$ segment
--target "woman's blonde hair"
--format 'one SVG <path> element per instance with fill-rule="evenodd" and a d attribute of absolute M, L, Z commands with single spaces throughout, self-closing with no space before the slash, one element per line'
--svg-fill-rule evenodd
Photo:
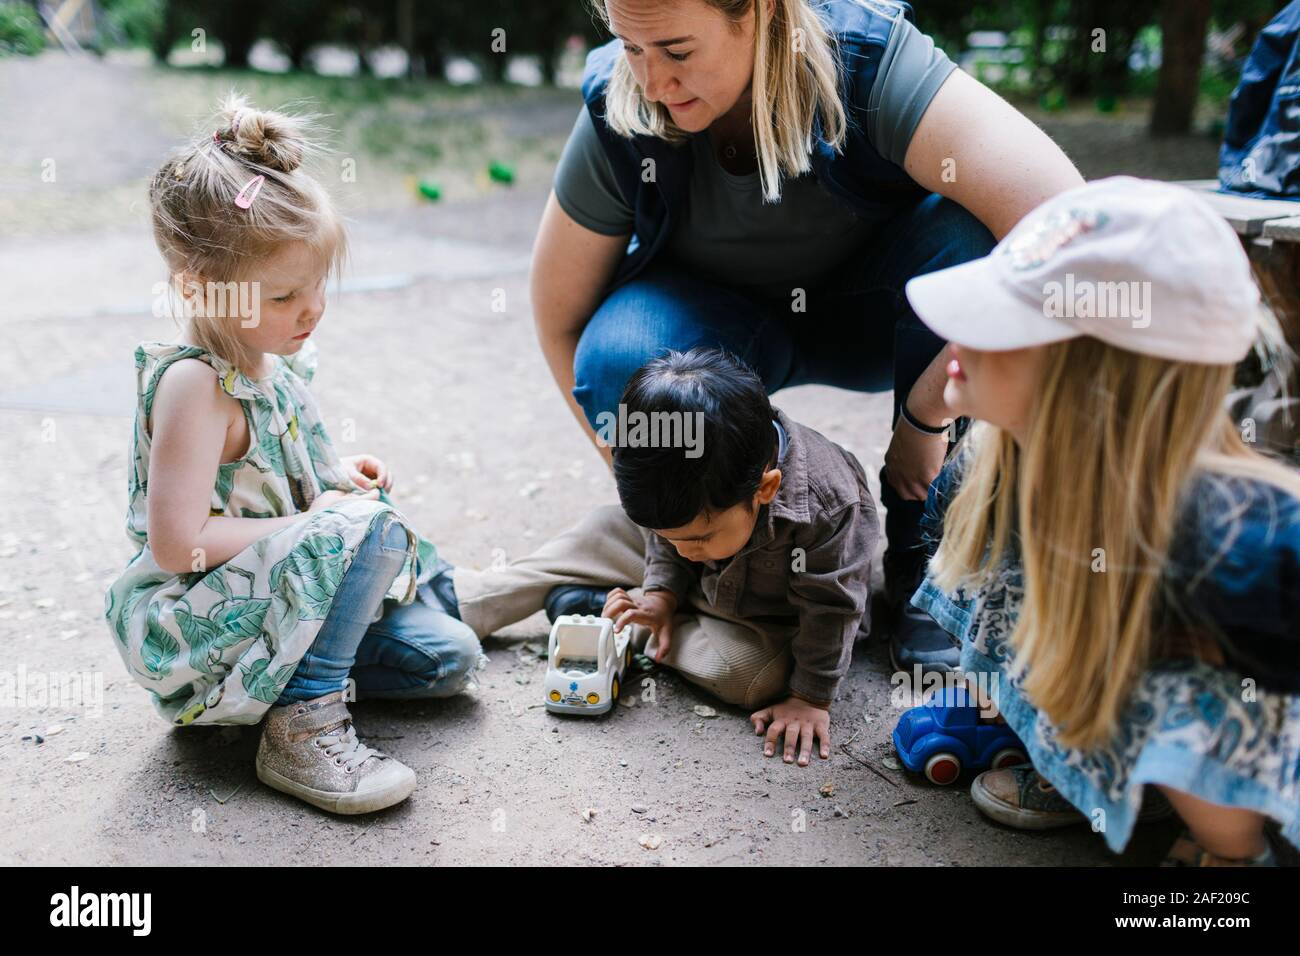
<path fill-rule="evenodd" d="M 346 231 L 324 187 L 304 169 L 305 160 L 324 151 L 310 134 L 313 117 L 255 109 L 244 96 L 232 91 L 192 142 L 173 151 L 150 181 L 149 198 L 154 239 L 175 283 L 224 285 L 244 281 L 255 263 L 277 253 L 288 243 L 305 242 L 324 273 L 338 275 L 347 257 Z M 185 310 L 194 342 L 246 371 L 250 358 L 230 325 L 241 317 L 207 303 L 190 303 Z M 234 200 L 256 176 L 266 177 L 248 208 L 239 207 Z"/>
<path fill-rule="evenodd" d="M 1230 480 L 1239 477 L 1270 483 L 1300 497 L 1300 474 L 1247 447 L 1223 405 L 1233 379 L 1234 367 L 1169 361 L 1111 347 L 1095 339 L 1081 337 L 1050 346 L 1031 424 L 1023 448 L 1009 433 L 987 423 L 975 423 L 959 449 L 960 486 L 944 512 L 942 540 L 929 568 L 940 588 L 950 591 L 988 586 L 1005 560 L 1018 558 L 1023 569 L 1024 595 L 1010 638 L 1026 695 L 1058 727 L 1064 745 L 1089 749 L 1111 740 L 1134 683 L 1155 654 L 1198 636 L 1162 633 L 1157 623 L 1178 604 L 1162 579 L 1176 525 L 1198 479 L 1208 478 L 1240 507 L 1249 504 L 1249 483 Z M 1280 337 L 1270 322 L 1268 348 L 1279 355 Z"/>
<path fill-rule="evenodd" d="M 807 0 L 775 0 L 771 19 L 767 14 L 767 0 L 697 0 L 723 13 L 735 28 L 750 9 L 755 13 L 754 57 L 751 118 L 764 201 L 775 202 L 780 199 L 782 176 L 796 177 L 811 170 L 813 119 L 820 111 L 823 142 L 839 150 L 846 136 L 846 118 L 839 92 L 839 62 L 835 41 Z M 680 144 L 690 135 L 676 125 L 664 104 L 646 101 L 625 56 L 617 59 L 605 96 L 606 122 L 613 131 L 626 137 L 649 135 Z M 590 0 L 597 15 L 610 28 L 604 0 Z"/>

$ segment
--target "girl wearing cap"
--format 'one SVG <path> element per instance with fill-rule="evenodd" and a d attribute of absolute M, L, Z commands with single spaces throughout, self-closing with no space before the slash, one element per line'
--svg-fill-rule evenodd
<path fill-rule="evenodd" d="M 1027 119 L 959 69 L 913 25 L 910 5 L 885 0 L 590 0 L 616 39 L 590 53 L 583 79 L 584 104 L 560 162 L 535 246 L 530 295 L 543 351 L 559 388 L 590 438 L 599 414 L 615 411 L 624 386 L 638 367 L 667 350 L 723 346 L 757 371 L 769 392 L 811 382 L 865 391 L 893 390 L 895 430 L 885 457 L 881 498 L 888 509 L 885 584 L 895 598 L 910 596 L 920 578 L 919 523 L 926 491 L 947 453 L 940 339 L 917 321 L 901 291 L 910 277 L 980 257 L 1039 201 L 1083 182 L 1062 151 Z M 957 662 L 951 639 L 923 614 L 911 611 L 896 621 L 894 651 L 899 666 L 945 670 Z"/>
<path fill-rule="evenodd" d="M 1260 304 L 1247 259 L 1231 229 L 1199 198 L 1177 186 L 1117 177 L 1064 193 L 1033 212 L 985 259 L 911 281 L 906 292 L 924 322 L 951 342 L 944 398 L 954 413 L 978 419 L 936 481 L 928 500 L 927 523 L 942 536 L 914 602 L 962 638 L 962 669 L 989 675 L 1000 715 L 1022 739 L 1033 765 L 984 772 L 971 785 L 976 806 L 1001 823 L 1035 830 L 1088 821 L 1118 853 L 1128 842 L 1147 784 L 1163 793 L 1189 828 L 1165 862 L 1184 865 L 1269 864 L 1273 859 L 1264 824 L 1273 819 L 1292 845 L 1300 840 L 1300 474 L 1250 448 L 1250 424 L 1231 421 L 1224 409 L 1235 366 L 1262 338 L 1275 348 L 1281 337 Z"/>

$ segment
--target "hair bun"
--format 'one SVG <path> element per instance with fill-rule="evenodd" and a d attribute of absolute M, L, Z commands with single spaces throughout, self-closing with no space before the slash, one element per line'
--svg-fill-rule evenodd
<path fill-rule="evenodd" d="M 231 95 L 223 106 L 222 115 L 228 126 L 218 135 L 228 143 L 232 152 L 254 164 L 273 170 L 288 173 L 298 168 L 302 163 L 307 145 L 306 131 L 300 119 L 274 111 L 262 111 L 250 106 L 243 97 Z"/>

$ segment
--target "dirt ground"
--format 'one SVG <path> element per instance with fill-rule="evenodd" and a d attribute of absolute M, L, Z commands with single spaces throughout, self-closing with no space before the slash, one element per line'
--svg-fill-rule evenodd
<path fill-rule="evenodd" d="M 543 666 L 525 645 L 546 632 L 540 616 L 484 643 L 490 663 L 476 692 L 445 702 L 356 704 L 358 732 L 416 769 L 420 787 L 405 805 L 361 819 L 334 818 L 268 790 L 253 775 L 256 728 L 170 728 L 155 715 L 143 690 L 127 677 L 102 617 L 103 591 L 132 553 L 123 530 L 133 391 L 132 352 L 137 341 L 170 337 L 168 323 L 150 314 L 153 284 L 163 277 L 144 217 L 142 181 L 171 139 L 145 95 L 157 81 L 143 68 L 53 57 L 0 61 L 0 99 L 7 115 L 0 157 L 0 321 L 6 346 L 0 356 L 0 679 L 0 864 L 432 863 L 1100 865 L 1155 863 L 1176 834 L 1170 823 L 1140 829 L 1124 857 L 1114 857 L 1088 828 L 1029 835 L 992 825 L 974 809 L 965 786 L 937 789 L 898 769 L 887 735 L 894 724 L 887 655 L 878 640 L 862 641 L 832 712 L 834 756 L 804 769 L 763 758 L 745 716 L 665 672 L 605 720 L 557 719 L 539 707 Z M 567 414 L 535 344 L 527 298 L 527 261 L 547 182 L 534 179 L 440 204 L 353 208 L 354 263 L 322 326 L 316 394 L 341 453 L 372 452 L 396 471 L 395 500 L 450 559 L 477 566 L 526 553 L 596 504 L 616 501 L 611 480 Z M 1197 139 L 1146 150 L 1137 117 L 1052 125 L 1091 176 L 1125 169 L 1172 178 L 1213 175 L 1214 145 Z M 780 407 L 854 451 L 874 477 L 887 439 L 887 398 L 809 386 L 778 394 Z M 86 678 L 90 699 L 50 701 L 38 689 L 67 674 Z M 578 101 L 544 111 L 561 142 Z M 56 158 L 62 179 L 44 185 L 38 172 L 44 157 Z M 84 202 L 84 217 L 71 222 L 61 213 Z M 643 834 L 660 837 L 657 850 L 643 847 Z M 502 289 L 506 310 L 491 310 Z"/>

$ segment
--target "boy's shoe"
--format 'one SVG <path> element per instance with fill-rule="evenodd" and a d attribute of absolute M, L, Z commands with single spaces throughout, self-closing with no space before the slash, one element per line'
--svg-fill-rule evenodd
<path fill-rule="evenodd" d="M 610 589 L 591 586 L 568 585 L 555 587 L 547 594 L 544 605 L 548 621 L 553 624 L 561 615 L 582 615 L 601 616 Z"/>
<path fill-rule="evenodd" d="M 266 717 L 256 759 L 257 777 L 267 785 L 327 811 L 342 814 L 357 814 L 377 811 L 404 801 L 416 787 L 416 773 L 400 762 L 358 741 L 350 714 L 344 702 L 343 690 L 314 699 L 270 708 Z"/>
<path fill-rule="evenodd" d="M 1196 841 L 1188 829 L 1177 839 L 1160 865 L 1164 867 L 1276 867 L 1278 864 L 1272 847 L 1265 838 L 1266 845 L 1264 851 L 1258 856 L 1252 858 L 1234 859 L 1219 857 L 1208 852 Z"/>
<path fill-rule="evenodd" d="M 984 771 L 971 784 L 971 796 L 977 808 L 989 818 L 1013 828 L 1029 830 L 1044 830 L 1090 822 L 1089 818 L 1077 809 L 1029 764 L 1025 763 L 1014 767 Z M 1149 822 L 1173 815 L 1173 809 L 1165 797 L 1154 788 L 1145 790 L 1143 804 L 1138 816 L 1138 822 Z"/>

